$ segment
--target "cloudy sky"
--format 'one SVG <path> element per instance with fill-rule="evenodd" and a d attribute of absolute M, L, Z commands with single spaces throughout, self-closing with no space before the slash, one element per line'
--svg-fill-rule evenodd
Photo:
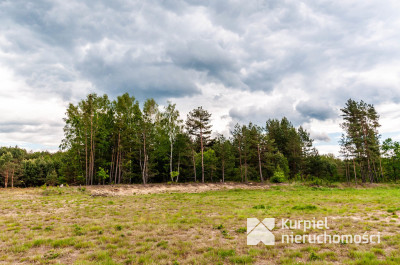
<path fill-rule="evenodd" d="M 269 118 L 288 117 L 296 126 L 303 125 L 311 132 L 321 153 L 337 152 L 340 133 L 340 109 L 348 98 L 374 103 L 381 117 L 383 139 L 389 137 L 400 140 L 400 13 L 400 1 L 357 0 L 317 1 L 275 0 L 231 1 L 225 0 L 114 1 L 34 0 L 0 0 L 0 145 L 16 145 L 35 150 L 57 150 L 63 135 L 63 118 L 68 102 L 76 103 L 90 92 L 109 94 L 112 98 L 127 91 L 140 100 L 153 96 L 161 106 L 168 100 L 176 103 L 183 116 L 192 109 L 200 105 L 212 112 L 214 131 L 226 134 L 234 123 L 252 121 L 261 125 Z"/>

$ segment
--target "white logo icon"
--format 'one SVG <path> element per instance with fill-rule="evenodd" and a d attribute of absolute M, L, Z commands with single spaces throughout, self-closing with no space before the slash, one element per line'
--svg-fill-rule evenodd
<path fill-rule="evenodd" d="M 247 245 L 257 245 L 260 241 L 264 243 L 266 245 L 275 245 L 275 237 L 272 233 L 271 231 L 275 226 L 275 218 L 266 218 L 261 222 L 256 218 L 247 218 Z"/>

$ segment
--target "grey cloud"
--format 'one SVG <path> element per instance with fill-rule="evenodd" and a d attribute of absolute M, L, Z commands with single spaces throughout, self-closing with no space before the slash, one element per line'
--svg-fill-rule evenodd
<path fill-rule="evenodd" d="M 266 119 L 286 116 L 298 125 L 313 119 L 324 120 L 336 117 L 338 108 L 350 97 L 376 104 L 386 101 L 400 102 L 399 73 L 392 69 L 398 68 L 400 30 L 398 17 L 399 3 L 393 1 L 384 5 L 378 0 L 353 2 L 339 1 L 330 2 L 261 0 L 249 1 L 220 0 L 124 1 L 47 1 L 41 0 L 31 1 L 0 1 L 0 65 L 12 69 L 18 79 L 26 83 L 21 90 L 33 98 L 59 98 L 66 102 L 75 100 L 86 92 L 108 93 L 113 96 L 128 91 L 139 99 L 151 97 L 161 101 L 171 98 L 190 97 L 204 93 L 201 86 L 212 84 L 231 90 L 262 91 L 268 94 L 283 95 L 274 106 L 257 106 L 249 107 L 227 106 L 233 121 L 264 123 Z M 384 84 L 368 78 L 370 72 L 383 65 L 391 72 L 393 80 Z M 289 94 L 294 89 L 301 91 L 310 100 L 296 104 Z M 289 82 L 295 74 L 299 79 Z"/>
<path fill-rule="evenodd" d="M 311 131 L 310 134 L 311 138 L 317 141 L 326 142 L 330 142 L 331 140 L 331 139 L 327 133 L 323 132 L 317 132 Z"/>
<path fill-rule="evenodd" d="M 222 82 L 227 86 L 237 86 L 241 84 L 235 74 L 238 70 L 235 59 L 234 60 L 235 54 L 231 54 L 218 44 L 211 40 L 198 40 L 194 41 L 191 41 L 172 47 L 167 51 L 167 55 L 170 57 L 174 64 L 179 66 L 184 69 L 193 69 L 202 72 L 204 72 L 210 77 L 217 81 Z"/>
<path fill-rule="evenodd" d="M 387 20 L 378 11 L 390 17 L 394 16 L 393 9 L 373 1 L 363 4 L 356 4 L 361 12 L 356 12 L 343 3 L 324 3 L 256 0 L 245 4 L 239 1 L 163 1 L 156 2 L 134 1 L 99 1 L 94 4 L 88 1 L 51 2 L 38 0 L 33 2 L 19 1 L 7 1 L 0 4 L 3 26 L 6 31 L 5 37 L 14 45 L 5 48 L 9 53 L 22 54 L 31 61 L 23 63 L 9 59 L 8 63 L 35 88 L 41 88 L 43 93 L 50 93 L 51 87 L 64 87 L 55 93 L 66 99 L 72 98 L 74 87 L 72 80 L 85 79 L 104 92 L 124 92 L 133 87 L 141 98 L 147 95 L 158 98 L 188 96 L 199 93 L 196 84 L 211 82 L 220 83 L 233 89 L 244 89 L 274 91 L 279 83 L 290 75 L 297 73 L 310 81 L 303 91 L 322 90 L 313 84 L 321 71 L 350 69 L 362 71 L 400 52 L 377 44 L 373 40 L 370 46 L 361 40 L 368 38 L 372 23 Z M 235 35 L 239 39 L 220 42 L 218 33 L 203 33 L 184 24 L 198 12 L 203 12 L 212 24 L 213 29 L 222 29 Z M 131 48 L 118 50 L 107 47 L 96 56 L 86 55 L 82 59 L 80 50 L 86 45 L 100 45 L 105 39 Z M 124 58 L 107 62 L 102 59 L 108 51 Z M 54 69 L 54 64 L 60 64 L 69 70 Z M 142 53 L 140 58 L 129 55 L 138 51 Z M 369 91 L 377 90 L 376 86 L 365 85 Z M 241 74 L 240 69 L 246 69 L 247 75 Z M 393 37 L 399 37 L 399 33 L 393 33 Z"/>
<path fill-rule="evenodd" d="M 229 114 L 232 118 L 232 125 L 238 122 L 245 124 L 252 122 L 260 126 L 264 127 L 267 120 L 270 119 L 280 119 L 286 117 L 293 122 L 295 126 L 301 125 L 305 120 L 294 111 L 293 112 L 292 103 L 288 101 L 288 102 L 277 105 L 271 106 L 257 106 L 239 107 L 235 107 L 230 109 Z"/>
<path fill-rule="evenodd" d="M 301 101 L 301 102 L 297 104 L 296 109 L 302 116 L 309 118 L 313 118 L 319 120 L 325 120 L 330 118 L 334 118 L 338 116 L 338 113 L 332 107 L 331 108 L 327 102 L 315 101 Z"/>
<path fill-rule="evenodd" d="M 44 124 L 40 121 L 27 120 L 23 121 L 3 122 L 0 122 L 0 134 L 3 133 L 7 133 L 18 132 L 22 134 L 27 134 L 36 133 L 40 131 L 55 132 L 60 126 L 64 126 L 62 122 L 48 122 Z"/>
<path fill-rule="evenodd" d="M 83 74 L 91 79 L 95 84 L 99 88 L 103 91 L 110 93 L 114 96 L 123 92 L 129 92 L 135 96 L 142 100 L 146 98 L 153 97 L 159 99 L 183 95 L 189 96 L 199 92 L 197 87 L 193 84 L 192 79 L 196 78 L 197 72 L 180 68 L 172 64 L 165 63 L 157 64 L 139 64 L 125 59 L 120 61 L 106 62 L 99 56 L 90 56 L 86 58 L 77 67 Z"/>

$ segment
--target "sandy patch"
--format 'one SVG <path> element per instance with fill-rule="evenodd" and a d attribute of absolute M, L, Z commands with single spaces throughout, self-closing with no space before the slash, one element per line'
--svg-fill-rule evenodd
<path fill-rule="evenodd" d="M 199 183 L 177 184 L 148 184 L 144 185 L 140 184 L 128 185 L 97 186 L 87 186 L 86 189 L 90 192 L 92 196 L 115 196 L 138 195 L 143 194 L 166 193 L 198 193 L 203 192 L 220 190 L 243 189 L 268 189 L 269 185 L 257 183 L 238 183 L 229 182 L 225 183 Z"/>

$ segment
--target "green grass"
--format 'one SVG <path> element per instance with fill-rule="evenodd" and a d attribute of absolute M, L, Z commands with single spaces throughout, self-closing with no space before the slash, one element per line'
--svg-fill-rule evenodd
<path fill-rule="evenodd" d="M 197 193 L 170 193 L 106 197 L 91 197 L 89 191 L 72 187 L 60 189 L 0 189 L 0 264 L 203 264 L 292 264 L 296 263 L 313 264 L 398 264 L 400 260 L 400 223 L 397 215 L 400 210 L 400 187 L 393 185 L 380 185 L 373 188 L 363 187 L 325 187 L 317 188 L 293 184 L 273 186 L 266 190 L 226 190 Z M 293 220 L 321 220 L 327 216 L 331 234 L 344 234 L 381 233 L 381 244 L 280 244 L 279 222 L 275 228 L 276 246 L 246 246 L 246 220 L 251 217 L 262 219 L 270 217 L 279 219 L 286 218 Z M 306 232 L 311 234 L 319 231 L 311 230 Z M 304 234 L 302 230 L 294 234 Z"/>

